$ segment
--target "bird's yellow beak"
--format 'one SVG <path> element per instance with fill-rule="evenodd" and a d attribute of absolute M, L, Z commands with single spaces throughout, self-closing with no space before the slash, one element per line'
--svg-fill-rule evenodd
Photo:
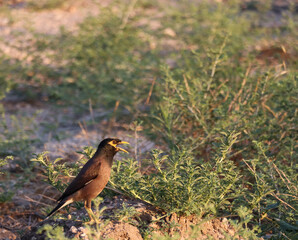
<path fill-rule="evenodd" d="M 128 153 L 128 151 L 126 151 L 126 150 L 119 147 L 118 146 L 120 144 L 130 144 L 128 142 L 122 141 L 117 144 L 117 148 L 118 151 L 122 151 L 126 153 Z"/>

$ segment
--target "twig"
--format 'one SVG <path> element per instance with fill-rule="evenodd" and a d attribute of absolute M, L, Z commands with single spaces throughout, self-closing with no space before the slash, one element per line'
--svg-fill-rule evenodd
<path fill-rule="evenodd" d="M 278 197 L 277 196 L 275 193 L 270 193 L 270 195 L 274 197 L 284 204 L 291 208 L 295 211 L 297 210 L 289 204 Z"/>
<path fill-rule="evenodd" d="M 50 188 L 52 188 L 52 186 L 50 186 L 46 187 L 43 191 L 42 194 L 38 194 L 40 197 L 39 201 L 41 201 L 44 196 L 47 197 L 47 196 L 43 194 Z"/>
<path fill-rule="evenodd" d="M 149 91 L 145 104 L 148 105 L 152 94 L 156 79 L 156 77 L 154 78 Z"/>
<path fill-rule="evenodd" d="M 104 134 L 110 133 L 113 125 L 114 125 L 116 120 L 115 121 L 116 115 L 116 113 L 118 109 L 120 102 L 118 99 L 115 103 L 114 109 L 112 115 L 112 116 L 109 121 L 107 129 L 107 132 Z"/>
<path fill-rule="evenodd" d="M 282 57 L 282 64 L 285 70 L 287 70 L 286 61 L 285 61 L 287 53 L 286 54 L 286 50 L 284 46 L 282 45 L 281 44 L 281 48 L 283 52 L 284 53 L 280 55 L 285 57 Z"/>
<path fill-rule="evenodd" d="M 264 103 L 266 102 L 262 102 L 262 107 L 266 109 L 273 115 L 276 120 L 278 120 L 278 117 L 277 117 L 275 112 L 268 106 Z"/>
<path fill-rule="evenodd" d="M 25 198 L 25 200 L 29 201 L 27 202 L 32 202 L 46 206 L 51 206 L 48 204 L 46 204 L 35 200 L 31 198 L 26 195 L 24 196 Z"/>
<path fill-rule="evenodd" d="M 8 230 L 11 231 L 21 230 L 22 228 L 23 227 L 17 228 L 19 229 L 9 227 L 4 225 L 0 223 L 0 227 Z"/>
<path fill-rule="evenodd" d="M 217 65 L 218 64 L 220 60 L 219 59 L 222 54 L 224 47 L 225 47 L 228 36 L 228 33 L 225 37 L 223 42 L 221 46 L 218 54 L 217 54 L 213 65 L 211 74 L 207 89 L 209 91 L 214 77 Z"/>
<path fill-rule="evenodd" d="M 124 196 L 130 199 L 136 199 L 144 203 L 144 204 L 148 204 L 152 206 L 157 209 L 161 210 L 160 208 L 145 200 L 143 200 L 139 198 L 130 196 L 131 195 L 126 194 L 123 192 L 117 189 L 116 189 L 109 187 L 106 186 L 105 188 L 115 192 Z"/>
<path fill-rule="evenodd" d="M 89 141 L 90 137 L 89 139 L 87 128 L 85 122 L 83 122 L 83 125 L 80 121 L 78 122 L 81 129 L 87 140 L 89 145 L 90 145 L 90 139 Z"/>
<path fill-rule="evenodd" d="M 291 240 L 290 238 L 285 235 L 281 230 L 280 232 L 286 239 Z"/>
<path fill-rule="evenodd" d="M 107 189 L 115 192 L 122 195 L 126 195 L 121 191 L 107 186 L 105 188 Z"/>
<path fill-rule="evenodd" d="M 277 168 L 277 167 L 272 161 L 272 164 L 275 169 L 279 175 L 282 180 L 286 185 L 289 190 L 291 189 L 287 183 L 292 184 L 290 180 L 288 179 L 283 171 Z M 297 192 L 297 188 L 293 185 L 295 191 Z M 285 181 L 284 178 L 287 180 L 287 182 Z M 283 178 L 282 175 L 285 177 Z"/>
<path fill-rule="evenodd" d="M 94 114 L 92 105 L 92 101 L 89 97 L 89 109 L 92 121 L 95 126 Z"/>
<path fill-rule="evenodd" d="M 191 94 L 190 91 L 189 85 L 186 77 L 184 73 L 183 75 L 184 81 L 187 93 L 190 95 Z"/>
<path fill-rule="evenodd" d="M 53 201 L 57 202 L 57 200 L 48 196 L 47 196 L 43 194 L 37 194 L 39 195 L 43 198 L 46 198 L 52 201 Z"/>

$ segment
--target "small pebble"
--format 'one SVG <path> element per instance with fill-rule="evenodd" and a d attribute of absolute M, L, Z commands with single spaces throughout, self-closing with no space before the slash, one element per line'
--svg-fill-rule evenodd
<path fill-rule="evenodd" d="M 80 234 L 81 239 L 82 238 L 85 238 L 87 236 L 86 233 L 85 234 L 84 232 Z"/>
<path fill-rule="evenodd" d="M 78 232 L 78 229 L 74 226 L 73 225 L 70 229 L 70 232 L 74 234 Z"/>

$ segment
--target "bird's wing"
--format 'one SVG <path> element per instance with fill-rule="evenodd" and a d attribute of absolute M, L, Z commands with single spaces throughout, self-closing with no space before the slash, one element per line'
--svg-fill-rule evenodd
<path fill-rule="evenodd" d="M 101 161 L 96 163 L 92 161 L 88 161 L 84 166 L 76 177 L 69 185 L 61 196 L 57 201 L 60 201 L 67 197 L 76 192 L 82 188 L 86 185 L 93 181 L 98 175 L 99 169 L 101 165 Z"/>

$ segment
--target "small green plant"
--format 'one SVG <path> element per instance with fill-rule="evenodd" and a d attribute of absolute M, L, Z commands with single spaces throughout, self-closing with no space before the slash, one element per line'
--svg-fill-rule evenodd
<path fill-rule="evenodd" d="M 1 54 L 0 59 L 1 64 L 0 65 L 0 100 L 1 100 L 5 97 L 6 93 L 10 91 L 15 85 L 15 83 L 9 78 L 9 74 L 13 71 L 17 69 L 18 64 L 13 64 L 12 61 L 11 62 L 7 56 L 6 56 L 0 51 Z M 0 104 L 1 108 L 1 113 L 2 111 L 2 107 Z"/>
<path fill-rule="evenodd" d="M 56 239 L 66 240 L 70 239 L 68 238 L 64 235 L 64 228 L 61 226 L 53 226 L 49 224 L 45 224 L 45 225 L 38 229 L 37 234 L 40 234 L 45 233 L 46 237 L 46 239 Z"/>
<path fill-rule="evenodd" d="M 65 174 L 67 176 L 71 177 L 74 169 L 70 169 L 66 167 L 65 163 L 61 164 L 57 163 L 62 160 L 61 158 L 57 158 L 54 162 L 51 162 L 47 157 L 47 153 L 49 152 L 43 152 L 43 153 L 35 155 L 35 157 L 30 161 L 40 163 L 45 169 L 46 173 L 45 174 L 47 177 L 47 181 L 53 186 L 60 191 L 63 191 L 66 185 L 62 183 L 60 179 L 58 179 L 58 177 Z"/>
<path fill-rule="evenodd" d="M 246 207 L 242 206 L 240 206 L 236 211 L 238 216 L 240 217 L 240 221 L 235 220 L 231 220 L 229 221 L 235 231 L 235 235 L 234 237 L 228 236 L 224 236 L 228 239 L 239 239 L 239 235 L 240 236 L 245 239 L 258 239 L 260 238 L 256 236 L 261 232 L 258 226 L 256 225 L 249 227 L 250 222 L 252 221 L 254 216 L 253 217 L 252 211 Z"/>
<path fill-rule="evenodd" d="M 12 199 L 15 194 L 14 191 L 7 190 L 9 191 L 4 191 L 0 193 L 0 203 L 11 202 Z M 1 185 L 3 184 L 0 184 L 1 188 L 2 187 Z"/>
<path fill-rule="evenodd" d="M 3 172 L 1 172 L 1 167 L 6 165 L 6 163 L 7 165 L 9 160 L 13 160 L 14 159 L 13 156 L 7 156 L 3 159 L 4 158 L 0 158 L 0 174 L 3 174 Z"/>
<path fill-rule="evenodd" d="M 130 220 L 138 214 L 138 213 L 134 207 L 130 207 L 125 203 L 123 203 L 121 208 L 114 211 L 114 216 L 117 220 L 121 222 L 124 221 Z"/>
<path fill-rule="evenodd" d="M 4 191 L 1 191 L 0 196 L 0 203 L 9 202 L 11 201 L 13 196 L 14 196 L 14 191 L 12 191 L 9 189 L 5 188 L 5 183 L 1 181 L 0 183 L 0 187 L 3 188 Z M 3 159 L 4 158 L 0 158 L 0 175 L 5 174 L 3 173 L 5 172 L 1 171 L 1 167 L 6 166 L 4 165 L 8 164 L 8 161 L 10 161 L 14 159 L 13 156 L 7 156 Z"/>

